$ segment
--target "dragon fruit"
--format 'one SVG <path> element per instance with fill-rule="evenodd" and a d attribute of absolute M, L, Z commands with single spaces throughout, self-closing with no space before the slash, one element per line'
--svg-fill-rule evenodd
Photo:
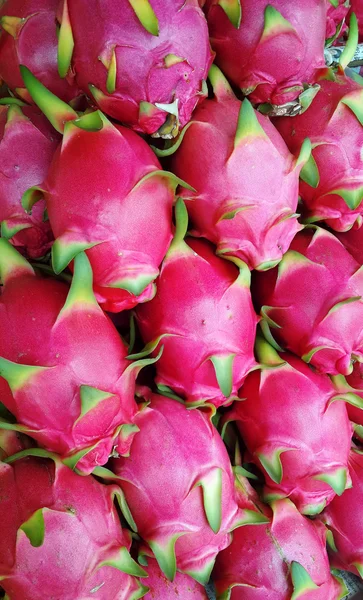
<path fill-rule="evenodd" d="M 237 526 L 248 523 L 259 523 L 267 521 L 257 510 L 239 508 L 232 469 L 227 451 L 219 434 L 212 424 L 209 415 L 196 408 L 190 409 L 175 400 L 152 394 L 150 403 L 137 414 L 135 422 L 141 431 L 135 436 L 128 458 L 113 459 L 111 466 L 124 493 L 126 501 L 140 536 L 151 548 L 164 575 L 172 581 L 177 570 L 190 576 L 203 585 L 207 583 L 217 554 L 231 542 L 231 531 Z M 107 469 L 100 468 L 97 472 L 101 473 Z"/>
<path fill-rule="evenodd" d="M 210 33 L 212 46 L 216 53 L 216 63 L 233 83 L 241 89 L 245 95 L 249 95 L 252 102 L 279 105 L 295 100 L 304 90 L 307 84 L 313 83 L 319 70 L 325 67 L 324 52 L 327 7 L 326 0 L 307 0 L 295 4 L 289 0 L 250 0 L 207 0 L 205 7 Z"/>
<path fill-rule="evenodd" d="M 106 463 L 111 453 L 127 453 L 137 428 L 133 423 L 137 407 L 134 397 L 136 371 L 145 363 L 131 364 L 126 360 L 127 349 L 110 320 L 98 305 L 92 291 L 92 272 L 87 258 L 83 252 L 76 257 L 74 274 L 70 290 L 65 283 L 36 276 L 32 268 L 5 239 L 0 238 L 0 274 L 3 285 L 0 300 L 0 330 L 7 333 L 0 340 L 0 399 L 21 425 L 8 425 L 8 427 L 27 433 L 47 449 L 58 453 L 69 464 L 88 474 L 95 466 Z M 0 422 L 0 430 L 6 426 Z M 147 365 L 152 359 L 146 359 Z"/>
<path fill-rule="evenodd" d="M 165 577 L 160 568 L 152 552 L 146 547 L 141 547 L 138 559 L 149 577 L 145 581 L 149 590 L 144 597 L 144 600 L 208 600 L 208 596 L 204 587 L 189 576 L 185 574 L 177 572 L 172 582 Z"/>
<path fill-rule="evenodd" d="M 218 555 L 213 575 L 219 599 L 242 600 L 299 600 L 337 600 L 345 597 L 347 591 L 342 580 L 331 575 L 325 544 L 326 533 L 325 528 L 321 523 L 311 521 L 299 513 L 294 505 L 287 499 L 277 501 L 272 504 L 272 514 L 269 525 L 257 527 L 245 526 L 234 531 L 232 544 Z"/>
<path fill-rule="evenodd" d="M 307 210 L 306 217 L 309 222 L 324 220 L 333 230 L 346 231 L 353 226 L 360 227 L 362 223 L 363 205 L 363 158 L 360 152 L 363 141 L 363 112 L 361 108 L 363 100 L 363 87 L 351 79 L 339 74 L 334 81 L 328 80 L 319 81 L 321 88 L 308 109 L 302 114 L 292 119 L 288 117 L 275 119 L 274 123 L 286 142 L 291 152 L 295 152 L 306 137 L 310 138 L 313 148 L 311 157 L 301 174 L 300 192 Z"/>
<path fill-rule="evenodd" d="M 208 73 L 216 96 L 212 100 L 207 100 L 196 110 L 189 128 L 185 132 L 181 146 L 173 156 L 172 169 L 178 176 L 185 178 L 196 189 L 194 193 L 184 191 L 183 196 L 188 202 L 188 210 L 198 235 L 205 237 L 217 245 L 219 254 L 227 254 L 242 259 L 252 269 L 264 270 L 276 265 L 287 250 L 295 234 L 301 229 L 296 212 L 298 200 L 299 173 L 309 157 L 310 147 L 308 140 L 304 144 L 300 157 L 296 160 L 289 152 L 284 142 L 268 118 L 255 111 L 246 98 L 242 104 L 234 95 L 228 83 L 218 68 L 213 65 Z"/>
<path fill-rule="evenodd" d="M 66 104 L 57 99 L 38 82 L 27 69 L 22 69 L 23 76 L 34 100 L 49 117 L 59 130 L 64 130 L 63 140 L 55 155 L 44 183 L 40 186 L 27 191 L 23 199 L 23 204 L 27 211 L 31 211 L 33 204 L 43 195 L 45 199 L 50 223 L 56 239 L 52 249 L 53 267 L 56 273 L 61 272 L 80 251 L 85 249 L 93 270 L 96 298 L 106 311 L 116 312 L 133 307 L 136 303 L 150 300 L 155 294 L 154 281 L 158 274 L 158 268 L 169 246 L 172 236 L 172 211 L 175 189 L 181 181 L 172 174 L 162 170 L 159 162 L 145 141 L 129 129 L 110 123 L 99 110 L 81 117 Z"/>
<path fill-rule="evenodd" d="M 7 519 L 3 522 L 0 543 L 0 577 L 1 585 L 11 600 L 48 600 L 54 598 L 65 600 L 92 600 L 96 595 L 101 600 L 136 600 L 142 597 L 147 590 L 134 576 L 145 577 L 146 573 L 130 556 L 131 537 L 128 531 L 121 528 L 113 500 L 120 496 L 118 486 L 104 486 L 91 476 L 81 477 L 57 460 L 43 459 L 32 457 L 22 458 L 23 452 L 0 463 L 0 506 Z"/>
<path fill-rule="evenodd" d="M 344 34 L 346 30 L 345 19 L 348 13 L 350 5 L 350 0 L 326 0 L 327 6 L 326 38 L 329 44 L 333 43 L 340 36 Z"/>
<path fill-rule="evenodd" d="M 312 515 L 320 512 L 337 494 L 341 495 L 350 482 L 348 470 L 348 459 L 351 442 L 352 431 L 344 401 L 354 401 L 363 408 L 363 400 L 338 393 L 327 375 L 314 372 L 311 367 L 295 356 L 285 353 L 280 355 L 262 338 L 258 338 L 256 348 L 262 369 L 248 375 L 240 394 L 243 401 L 235 403 L 232 412 L 247 448 L 257 466 L 262 467 L 266 481 L 264 497 L 269 500 L 288 496 L 303 514 Z"/>
<path fill-rule="evenodd" d="M 363 361 L 363 278 L 363 270 L 334 235 L 316 226 L 309 226 L 295 237 L 290 248 L 276 269 L 257 275 L 255 283 L 255 301 L 262 305 L 261 312 L 263 318 L 262 327 L 266 337 L 279 349 L 281 344 L 314 366 L 322 373 L 349 375 L 352 371 L 354 360 Z"/>
<path fill-rule="evenodd" d="M 354 431 L 354 436 L 363 440 L 363 411 L 359 401 L 363 401 L 363 366 L 361 363 L 355 362 L 353 366 L 353 370 L 351 374 L 345 378 L 344 376 L 340 375 L 333 376 L 332 379 L 338 393 L 345 395 L 347 397 L 351 398 L 351 403 L 347 404 L 347 409 L 349 418 L 353 425 Z"/>
<path fill-rule="evenodd" d="M 33 447 L 32 440 L 27 436 L 18 432 L 10 430 L 0 430 L 0 461 L 21 451 L 27 448 Z M 1 418 L 0 422 L 4 422 Z"/>
<path fill-rule="evenodd" d="M 349 462 L 349 466 L 353 484 L 352 488 L 346 491 L 343 497 L 336 497 L 333 501 L 321 515 L 321 519 L 327 526 L 331 533 L 329 538 L 331 550 L 330 555 L 332 565 L 337 568 L 350 571 L 363 578 L 363 533 L 362 510 L 361 510 L 363 498 L 363 455 L 357 448 L 353 448 L 350 455 Z"/>
<path fill-rule="evenodd" d="M 341 233 L 336 233 L 336 235 L 341 242 L 348 251 L 359 264 L 363 266 L 363 227 L 358 228 L 353 227 L 349 231 Z"/>
<path fill-rule="evenodd" d="M 213 249 L 207 242 L 189 238 L 185 243 L 184 238 L 187 228 L 187 212 L 183 201 L 179 199 L 176 206 L 177 227 L 174 239 L 162 266 L 157 283 L 158 292 L 151 302 L 139 306 L 136 311 L 139 326 L 143 340 L 157 352 L 158 345 L 162 343 L 164 347 L 163 353 L 158 362 L 156 382 L 160 389 L 170 388 L 185 397 L 188 402 L 210 402 L 217 406 L 231 403 L 248 372 L 256 366 L 253 351 L 257 320 L 252 304 L 250 289 L 250 273 L 245 263 L 239 261 L 240 272 L 233 264 L 215 256 Z"/>
<path fill-rule="evenodd" d="M 0 26 L 2 30 L 0 41 L 0 77 L 6 82 L 10 89 L 27 102 L 32 101 L 25 86 L 18 66 L 24 64 L 55 94 L 68 102 L 76 98 L 80 93 L 71 75 L 66 80 L 62 80 L 58 73 L 57 62 L 57 37 L 56 16 L 59 0 L 7 0 L 1 2 L 0 15 Z"/>
<path fill-rule="evenodd" d="M 350 14 L 354 13 L 356 16 L 358 21 L 359 29 L 359 42 L 362 43 L 363 41 L 363 6 L 361 0 L 350 0 Z"/>
<path fill-rule="evenodd" d="M 59 71 L 62 76 L 75 71 L 77 83 L 84 91 L 92 96 L 98 106 L 107 114 L 121 121 L 136 130 L 156 137 L 171 138 L 189 121 L 194 108 L 206 95 L 205 80 L 213 58 L 209 43 L 207 23 L 197 0 L 124 0 L 120 2 L 105 0 L 101 3 L 87 0 L 64 0 L 59 41 Z M 87 27 L 83 26 L 86 14 Z"/>
<path fill-rule="evenodd" d="M 21 205 L 22 194 L 30 187 L 41 183 L 45 177 L 59 141 L 59 136 L 40 112 L 34 107 L 25 106 L 20 101 L 11 98 L 0 101 L 0 212 L 1 236 L 11 240 L 13 244 L 31 258 L 37 258 L 43 256 L 51 246 L 52 240 L 52 235 L 49 222 L 44 220 L 43 216 L 45 208 L 44 200 L 38 203 L 31 216 L 26 214 Z"/>

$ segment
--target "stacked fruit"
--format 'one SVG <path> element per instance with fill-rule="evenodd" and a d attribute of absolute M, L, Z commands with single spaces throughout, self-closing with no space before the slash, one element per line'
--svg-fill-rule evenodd
<path fill-rule="evenodd" d="M 345 0 L 120 0 L 2 0 L 0 11 L 0 76 L 3 81 L 0 115 L 0 504 L 3 517 L 0 535 L 0 591 L 7 600 L 176 600 L 207 599 L 204 587 L 212 577 L 218 600 L 339 600 L 348 594 L 338 570 L 347 570 L 363 578 L 363 152 L 363 79 L 345 74 L 363 30 L 362 3 Z M 325 65 L 324 46 L 345 43 L 339 64 Z"/>

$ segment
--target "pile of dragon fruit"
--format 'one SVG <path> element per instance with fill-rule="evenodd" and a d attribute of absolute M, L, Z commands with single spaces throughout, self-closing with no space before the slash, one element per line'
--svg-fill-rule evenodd
<path fill-rule="evenodd" d="M 363 0 L 61 0 L 1 0 L 0 5 L 0 506 L 0 598 L 15 600 L 206 600 L 208 581 L 219 600 L 340 600 L 348 595 L 343 570 L 363 579 L 363 82 L 356 50 L 363 38 Z"/>

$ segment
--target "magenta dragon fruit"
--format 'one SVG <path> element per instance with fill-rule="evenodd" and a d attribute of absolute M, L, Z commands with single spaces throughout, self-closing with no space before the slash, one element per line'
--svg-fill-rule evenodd
<path fill-rule="evenodd" d="M 328 539 L 331 551 L 330 552 L 331 563 L 336 568 L 350 571 L 363 578 L 363 529 L 362 510 L 361 510 L 363 499 L 363 454 L 357 448 L 353 448 L 350 455 L 349 466 L 353 484 L 351 489 L 347 490 L 342 497 L 336 497 L 333 501 L 321 515 L 321 519 L 327 526 L 331 533 Z"/>
<path fill-rule="evenodd" d="M 345 19 L 348 13 L 350 5 L 350 0 L 326 0 L 327 6 L 326 38 L 329 44 L 333 43 L 340 36 L 344 34 L 346 30 Z"/>
<path fill-rule="evenodd" d="M 350 484 L 348 469 L 348 459 L 351 443 L 352 429 L 343 400 L 354 402 L 363 408 L 363 400 L 338 393 L 327 375 L 317 373 L 299 358 L 287 353 L 279 355 L 263 338 L 257 338 L 256 350 L 262 368 L 248 376 L 240 393 L 242 401 L 234 404 L 232 415 L 249 452 L 257 466 L 262 467 L 265 477 L 264 497 L 269 500 L 288 496 L 303 514 L 312 515 L 320 512 L 337 494 L 341 495 Z"/>
<path fill-rule="evenodd" d="M 307 84 L 313 83 L 318 71 L 325 67 L 324 52 L 327 7 L 326 0 L 307 0 L 295 4 L 289 0 L 250 0 L 207 0 L 205 7 L 210 33 L 212 46 L 216 53 L 216 62 L 229 79 L 256 103 L 267 103 L 278 105 L 295 100 L 304 90 Z"/>
<path fill-rule="evenodd" d="M 35 445 L 29 437 L 23 434 L 16 431 L 10 430 L 0 430 L 0 462 L 7 458 L 25 449 L 30 448 Z M 1 418 L 0 422 L 5 422 Z"/>
<path fill-rule="evenodd" d="M 279 349 L 281 345 L 309 362 L 323 373 L 348 375 L 352 370 L 354 361 L 363 359 L 363 270 L 334 235 L 316 226 L 309 226 L 295 237 L 290 248 L 276 269 L 258 275 L 255 288 L 255 300 L 261 305 L 262 327 L 267 338 Z"/>
<path fill-rule="evenodd" d="M 185 132 L 182 143 L 172 159 L 172 170 L 179 176 L 186 179 L 197 191 L 182 194 L 187 203 L 189 213 L 197 234 L 205 237 L 216 244 L 218 253 L 237 257 L 246 262 L 251 269 L 264 270 L 276 265 L 287 250 L 294 236 L 301 227 L 297 220 L 299 173 L 310 156 L 310 143 L 306 140 L 298 160 L 293 156 L 268 118 L 255 111 L 247 99 L 242 103 L 235 97 L 228 83 L 218 68 L 213 65 L 208 73 L 216 96 L 212 100 L 206 100 L 196 111 L 189 127 Z"/>
<path fill-rule="evenodd" d="M 362 43 L 363 41 L 363 6 L 361 0 L 350 0 L 350 14 L 354 13 L 356 16 L 358 21 L 359 29 L 359 42 Z"/>
<path fill-rule="evenodd" d="M 146 577 L 146 573 L 130 556 L 131 537 L 128 531 L 121 528 L 114 502 L 114 498 L 121 498 L 118 486 L 104 486 L 91 476 L 81 477 L 57 460 L 22 457 L 32 451 L 26 451 L 0 462 L 0 505 L 2 513 L 6 514 L 0 541 L 0 582 L 8 597 L 14 600 L 47 600 L 54 598 L 65 600 L 92 600 L 95 596 L 101 600 L 136 600 L 142 597 L 148 589 L 135 577 Z M 43 451 L 34 451 L 42 457 Z"/>
<path fill-rule="evenodd" d="M 209 43 L 207 23 L 197 0 L 124 0 L 117 2 L 110 0 L 100 2 L 85 0 L 64 0 L 59 40 L 59 71 L 62 76 L 75 72 L 77 82 L 81 88 L 93 98 L 102 111 L 141 132 L 157 137 L 172 138 L 190 119 L 193 109 L 206 95 L 205 82 L 213 57 Z M 87 28 L 83 25 L 87 14 Z"/>
<path fill-rule="evenodd" d="M 353 366 L 353 370 L 351 374 L 345 378 L 344 376 L 340 375 L 333 376 L 332 379 L 338 393 L 350 398 L 351 398 L 351 402 L 347 406 L 348 415 L 354 429 L 354 436 L 363 440 L 363 411 L 360 402 L 363 401 L 363 363 L 355 362 Z"/>
<path fill-rule="evenodd" d="M 8 428 L 26 432 L 48 450 L 56 452 L 69 464 L 88 474 L 95 466 L 106 463 L 111 453 L 127 454 L 137 427 L 133 423 L 137 408 L 134 398 L 136 373 L 144 363 L 131 363 L 126 359 L 127 349 L 114 326 L 98 305 L 92 291 L 92 272 L 87 258 L 83 252 L 76 257 L 74 274 L 70 290 L 65 283 L 37 276 L 31 267 L 6 240 L 0 237 L 0 275 L 3 286 L 0 298 L 0 330 L 8 333 L 0 338 L 0 400 L 16 418 L 19 425 L 8 424 Z M 0 420 L 0 429 L 6 427 Z"/>
<path fill-rule="evenodd" d="M 363 227 L 358 228 L 354 227 L 349 230 L 350 231 L 340 233 L 336 233 L 336 235 L 341 242 L 348 251 L 360 265 L 363 265 Z"/>
<path fill-rule="evenodd" d="M 319 81 L 321 88 L 308 109 L 302 114 L 292 119 L 288 117 L 277 119 L 274 122 L 292 152 L 296 151 L 306 137 L 310 138 L 312 145 L 311 157 L 301 174 L 300 193 L 306 207 L 306 219 L 311 222 L 323 220 L 332 228 L 338 231 L 346 231 L 354 225 L 359 228 L 362 224 L 363 206 L 363 158 L 360 152 L 363 141 L 363 111 L 361 107 L 363 100 L 363 87 L 358 83 L 339 74 L 334 81 L 328 80 Z"/>
<path fill-rule="evenodd" d="M 287 499 L 277 501 L 272 504 L 272 514 L 269 524 L 257 527 L 245 526 L 234 531 L 232 544 L 218 555 L 213 575 L 219 599 L 242 600 L 339 600 L 345 597 L 347 590 L 342 580 L 331 575 L 326 548 L 326 531 L 321 523 L 311 521 L 299 513 L 294 505 Z"/>
<path fill-rule="evenodd" d="M 13 244 L 31 258 L 38 258 L 44 255 L 50 247 L 52 242 L 52 235 L 49 223 L 44 217 L 45 204 L 44 200 L 38 203 L 31 216 L 26 213 L 21 204 L 22 195 L 29 187 L 42 183 L 48 171 L 50 164 L 59 141 L 58 135 L 38 109 L 24 105 L 11 97 L 0 101 L 0 212 L 1 236 L 11 240 Z"/>
<path fill-rule="evenodd" d="M 59 77 L 57 63 L 57 32 L 56 13 L 60 0 L 6 0 L 1 2 L 0 15 L 0 27 L 2 32 L 0 38 L 0 77 L 4 80 L 11 90 L 27 102 L 32 101 L 25 86 L 18 66 L 24 64 L 55 94 L 68 102 L 74 99 L 80 94 L 71 73 L 66 80 Z"/>
<path fill-rule="evenodd" d="M 101 112 L 86 113 L 81 117 L 67 105 L 56 98 L 39 83 L 28 70 L 22 68 L 23 76 L 35 101 L 61 132 L 64 128 L 63 140 L 56 153 L 47 176 L 43 184 L 24 193 L 23 204 L 27 211 L 31 211 L 33 205 L 40 197 L 44 196 L 51 226 L 56 239 L 52 249 L 53 267 L 56 273 L 61 272 L 81 250 L 85 250 L 92 266 L 96 298 L 106 311 L 116 312 L 133 307 L 136 303 L 150 300 L 155 294 L 154 281 L 172 238 L 172 211 L 175 189 L 181 181 L 172 174 L 162 170 L 158 160 L 145 141 L 127 128 L 112 124 Z"/>
<path fill-rule="evenodd" d="M 237 526 L 248 523 L 259 523 L 267 521 L 258 511 L 238 507 L 233 472 L 227 451 L 219 434 L 212 424 L 209 415 L 196 408 L 189 409 L 178 401 L 153 394 L 150 403 L 138 413 L 135 422 L 141 431 L 134 438 L 129 457 L 114 459 L 111 464 L 124 495 L 140 536 L 151 548 L 162 571 L 168 579 L 173 580 L 177 570 L 190 576 L 203 585 L 207 583 L 217 554 L 231 542 L 231 531 Z M 97 474 L 107 470 L 99 468 Z"/>
<path fill-rule="evenodd" d="M 253 351 L 257 321 L 257 317 L 253 309 L 250 291 L 250 273 L 245 263 L 239 261 L 240 271 L 231 263 L 216 256 L 212 248 L 207 242 L 189 238 L 184 242 L 188 219 L 184 203 L 179 199 L 176 206 L 177 225 L 174 240 L 162 265 L 160 275 L 157 281 L 157 294 L 153 300 L 137 308 L 137 318 L 143 341 L 153 347 L 155 355 L 159 343 L 164 346 L 163 354 L 158 362 L 156 382 L 162 391 L 169 387 L 190 402 L 210 402 L 217 406 L 231 403 L 248 372 L 256 366 Z"/>
<path fill-rule="evenodd" d="M 184 573 L 176 572 L 174 579 L 172 582 L 165 577 L 158 564 L 154 556 L 148 547 L 141 547 L 138 559 L 142 565 L 148 576 L 145 582 L 149 590 L 144 597 L 144 600 L 209 600 L 205 588 L 199 583 Z"/>

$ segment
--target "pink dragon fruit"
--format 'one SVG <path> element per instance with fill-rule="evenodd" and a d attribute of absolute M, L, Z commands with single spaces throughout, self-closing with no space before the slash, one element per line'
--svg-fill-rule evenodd
<path fill-rule="evenodd" d="M 359 42 L 362 43 L 363 41 L 363 5 L 361 1 L 362 0 L 350 0 L 350 14 L 354 13 L 356 16 L 358 21 L 359 29 Z"/>
<path fill-rule="evenodd" d="M 0 39 L 0 77 L 6 82 L 10 89 L 27 102 L 32 101 L 24 84 L 19 68 L 19 64 L 24 64 L 54 93 L 66 101 L 74 99 L 80 94 L 71 75 L 66 80 L 62 80 L 58 73 L 57 64 L 57 38 L 56 15 L 59 0 L 6 0 L 1 2 L 0 15 L 0 25 L 2 32 Z"/>
<path fill-rule="evenodd" d="M 324 373 L 348 375 L 352 371 L 354 360 L 363 361 L 363 270 L 334 235 L 316 226 L 309 226 L 295 237 L 291 246 L 276 269 L 256 276 L 255 299 L 262 305 L 261 312 L 263 317 L 262 328 L 268 339 L 280 350 L 279 344 L 298 355 Z"/>
<path fill-rule="evenodd" d="M 304 90 L 306 85 L 314 82 L 318 70 L 325 67 L 324 52 L 327 7 L 326 0 L 306 0 L 297 4 L 287 0 L 211 0 L 207 0 L 205 8 L 213 48 L 217 53 L 216 62 L 229 79 L 256 103 L 267 103 L 278 105 L 295 100 Z"/>
<path fill-rule="evenodd" d="M 179 199 L 176 206 L 177 227 L 174 239 L 162 266 L 157 283 L 158 292 L 152 301 L 137 308 L 137 319 L 143 340 L 156 351 L 160 342 L 165 347 L 157 366 L 156 382 L 165 392 L 165 386 L 182 395 L 189 402 L 210 402 L 217 406 L 231 403 L 248 372 L 256 366 L 253 351 L 257 320 L 252 304 L 250 289 L 250 273 L 245 263 L 239 261 L 240 273 L 234 264 L 215 256 L 213 249 L 207 242 L 188 238 L 188 243 L 184 241 L 188 219 L 184 203 Z M 143 355 L 131 355 L 136 358 Z"/>
<path fill-rule="evenodd" d="M 188 122 L 197 103 L 206 96 L 205 80 L 213 58 L 209 43 L 207 23 L 197 0 L 124 0 L 120 2 L 105 0 L 101 4 L 87 0 L 64 0 L 59 41 L 59 72 L 63 76 L 75 71 L 77 83 L 86 93 L 90 93 L 101 110 L 137 130 L 155 137 L 172 138 Z M 87 28 L 83 23 L 87 14 Z"/>
<path fill-rule="evenodd" d="M 213 575 L 219 599 L 242 600 L 337 600 L 345 597 L 347 590 L 342 580 L 331 575 L 325 544 L 326 533 L 325 528 L 321 523 L 311 521 L 299 513 L 294 505 L 287 499 L 274 502 L 272 506 L 272 514 L 269 525 L 257 527 L 248 526 L 236 529 L 233 535 L 232 544 L 218 555 Z"/>
<path fill-rule="evenodd" d="M 348 470 L 348 459 L 351 442 L 352 431 L 344 401 L 352 401 L 349 396 L 338 393 L 327 375 L 314 372 L 311 367 L 293 355 L 286 353 L 280 355 L 262 338 L 258 338 L 256 348 L 262 369 L 248 375 L 240 394 L 243 401 L 235 403 L 232 414 L 249 452 L 257 466 L 262 467 L 266 481 L 264 497 L 269 500 L 289 496 L 302 514 L 313 515 L 320 512 L 337 494 L 341 495 L 350 482 Z M 356 398 L 354 402 L 363 408 L 363 399 Z"/>
<path fill-rule="evenodd" d="M 59 136 L 40 112 L 36 108 L 27 106 L 11 97 L 0 101 L 0 212 L 1 236 L 11 240 L 13 244 L 31 258 L 37 258 L 43 256 L 51 246 L 52 236 L 49 222 L 44 220 L 43 216 L 45 208 L 44 199 L 35 208 L 32 215 L 27 215 L 21 205 L 22 194 L 30 187 L 41 183 L 45 177 L 59 141 Z"/>
<path fill-rule="evenodd" d="M 186 177 L 196 191 L 181 194 L 188 202 L 188 210 L 198 235 L 205 237 L 217 245 L 219 254 L 227 254 L 242 259 L 252 269 L 264 270 L 276 265 L 287 250 L 295 234 L 301 227 L 297 220 L 298 186 L 300 171 L 310 156 L 310 143 L 306 141 L 300 156 L 297 160 L 289 152 L 284 142 L 268 118 L 255 111 L 246 98 L 242 104 L 234 95 L 227 81 L 217 67 L 212 66 L 209 73 L 215 95 L 214 99 L 206 100 L 196 111 L 190 126 L 184 135 L 183 142 L 172 159 L 172 170 L 182 178 Z"/>
<path fill-rule="evenodd" d="M 349 466 L 353 484 L 352 489 L 347 490 L 342 497 L 336 497 L 323 513 L 321 516 L 322 521 L 327 525 L 331 533 L 329 538 L 331 550 L 330 555 L 332 565 L 337 568 L 350 571 L 363 578 L 363 526 L 362 513 L 363 491 L 363 454 L 357 448 L 353 448 L 350 455 Z"/>
<path fill-rule="evenodd" d="M 36 276 L 32 268 L 5 239 L 0 238 L 0 274 L 3 285 L 0 300 L 0 330 L 8 333 L 0 338 L 0 400 L 16 418 L 19 424 L 8 427 L 27 433 L 47 449 L 57 452 L 69 464 L 86 473 L 91 472 L 95 466 L 105 464 L 112 452 L 127 453 L 137 427 L 133 423 L 137 407 L 134 398 L 136 372 L 143 363 L 130 364 L 126 359 L 127 349 L 114 326 L 98 305 L 92 291 L 92 272 L 87 258 L 83 252 L 75 258 L 75 271 L 70 289 L 62 282 Z M 0 420 L 0 429 L 5 428 Z"/>
<path fill-rule="evenodd" d="M 341 233 L 335 233 L 338 238 L 348 251 L 360 265 L 363 265 L 363 227 L 358 228 L 354 227 L 349 230 L 349 231 Z"/>
<path fill-rule="evenodd" d="M 27 436 L 18 432 L 10 430 L 0 430 L 0 461 L 21 451 L 27 448 L 33 447 L 32 440 Z M 1 418 L 0 422 L 4 422 Z"/>
<path fill-rule="evenodd" d="M 233 473 L 227 451 L 219 434 L 210 421 L 209 415 L 195 408 L 189 409 L 181 403 L 166 397 L 151 395 L 151 402 L 137 414 L 135 421 L 140 430 L 132 444 L 129 458 L 114 459 L 111 463 L 140 536 L 151 548 L 162 571 L 168 579 L 173 580 L 177 570 L 192 577 L 201 584 L 207 584 L 217 553 L 231 543 L 231 531 L 240 524 L 266 522 L 266 518 L 257 511 L 238 507 Z M 105 469 L 99 468 L 96 474 L 102 474 Z"/>
<path fill-rule="evenodd" d="M 327 6 L 326 38 L 329 44 L 333 43 L 339 36 L 343 35 L 346 30 L 345 19 L 348 13 L 350 5 L 350 0 L 326 0 Z"/>
<path fill-rule="evenodd" d="M 138 560 L 149 577 L 145 581 L 149 590 L 144 597 L 144 600 L 209 600 L 205 589 L 201 584 L 194 580 L 189 576 L 185 574 L 177 572 L 172 582 L 165 577 L 160 568 L 152 552 L 146 547 L 141 547 Z"/>
<path fill-rule="evenodd" d="M 162 170 L 159 162 L 145 141 L 128 129 L 111 123 L 98 111 L 79 117 L 70 107 L 53 96 L 26 69 L 22 69 L 23 76 L 34 100 L 60 130 L 64 129 L 63 140 L 55 155 L 48 173 L 39 193 L 39 187 L 29 190 L 23 198 L 23 204 L 28 212 L 43 193 L 45 199 L 50 223 L 56 240 L 52 248 L 53 267 L 56 273 L 61 272 L 80 251 L 85 249 L 93 270 L 96 297 L 105 310 L 116 312 L 133 307 L 136 303 L 150 300 L 155 294 L 154 281 L 158 274 L 158 268 L 169 246 L 172 236 L 172 212 L 175 188 L 181 181 L 172 174 Z"/>
<path fill-rule="evenodd" d="M 345 395 L 347 397 L 351 398 L 351 402 L 347 406 L 348 415 L 354 429 L 354 436 L 363 440 L 363 411 L 360 402 L 363 402 L 363 366 L 361 363 L 355 362 L 353 366 L 353 370 L 351 374 L 345 378 L 344 376 L 340 375 L 333 376 L 332 379 L 338 393 Z"/>
<path fill-rule="evenodd" d="M 32 457 L 22 458 L 22 452 L 0 463 L 0 508 L 6 519 L 2 526 L 2 533 L 0 541 L 0 577 L 1 585 L 11 600 L 48 600 L 54 598 L 65 600 L 92 600 L 95 596 L 101 600 L 136 600 L 142 597 L 147 590 L 134 576 L 145 577 L 146 573 L 130 556 L 131 537 L 128 531 L 121 528 L 114 502 L 115 497 L 120 497 L 118 486 L 104 486 L 91 476 L 81 477 L 57 460 L 41 459 Z"/>
<path fill-rule="evenodd" d="M 363 141 L 363 112 L 361 107 L 363 100 L 363 87 L 351 79 L 339 74 L 334 81 L 322 79 L 319 83 L 321 88 L 308 109 L 302 114 L 292 119 L 288 117 L 277 119 L 274 122 L 292 152 L 296 151 L 306 137 L 310 138 L 313 148 L 311 157 L 301 174 L 300 192 L 307 209 L 306 219 L 311 222 L 323 220 L 332 228 L 338 231 L 346 231 L 354 225 L 359 228 L 362 224 L 363 206 L 363 158 L 360 152 Z"/>

